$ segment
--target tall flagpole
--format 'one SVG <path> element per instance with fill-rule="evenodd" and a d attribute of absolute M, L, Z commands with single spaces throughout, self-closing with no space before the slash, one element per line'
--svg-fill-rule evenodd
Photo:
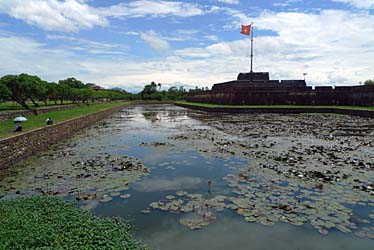
<path fill-rule="evenodd" d="M 250 29 L 251 35 L 251 66 L 250 71 L 252 74 L 253 70 L 253 22 L 251 22 L 251 29 L 250 27 L 251 31 Z"/>

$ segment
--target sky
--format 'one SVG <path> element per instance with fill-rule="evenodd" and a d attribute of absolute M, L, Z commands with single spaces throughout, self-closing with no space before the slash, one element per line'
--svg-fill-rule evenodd
<path fill-rule="evenodd" d="M 250 65 L 250 38 L 239 33 L 241 25 L 253 22 L 254 32 L 254 71 L 269 71 L 271 79 L 303 79 L 303 73 L 307 73 L 307 84 L 311 86 L 326 85 L 355 85 L 368 79 L 374 79 L 374 0 L 232 0 L 170 1 L 154 0 L 0 0 L 0 75 L 27 73 L 38 76 L 45 80 L 54 82 L 69 77 L 75 77 L 87 83 L 95 83 L 107 88 L 120 87 L 132 92 L 140 91 L 144 85 L 154 81 L 162 84 L 164 90 L 171 86 L 198 87 L 210 87 L 215 83 L 237 79 L 238 72 L 248 72 Z"/>

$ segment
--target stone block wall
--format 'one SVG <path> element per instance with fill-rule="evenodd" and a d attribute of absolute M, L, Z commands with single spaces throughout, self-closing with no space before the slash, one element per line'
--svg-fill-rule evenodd
<path fill-rule="evenodd" d="M 65 121 L 51 126 L 48 126 L 32 131 L 1 140 L 0 141 L 0 169 L 6 168 L 13 165 L 19 161 L 24 159 L 41 151 L 48 149 L 51 145 L 69 137 L 76 132 L 95 123 L 96 122 L 105 118 L 116 112 L 120 111 L 127 105 L 121 105 L 113 108 L 100 111 L 95 113 Z"/>
<path fill-rule="evenodd" d="M 23 110 L 15 111 L 1 112 L 0 115 L 0 122 L 15 118 L 15 117 L 20 116 L 22 116 L 35 115 L 35 111 L 38 114 L 49 113 L 47 112 L 54 111 L 63 110 L 73 108 L 77 106 L 78 105 L 72 105 L 56 106 L 40 108 L 35 110 Z"/>

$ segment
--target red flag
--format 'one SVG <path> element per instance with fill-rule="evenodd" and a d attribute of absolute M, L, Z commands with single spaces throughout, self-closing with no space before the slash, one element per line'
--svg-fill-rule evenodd
<path fill-rule="evenodd" d="M 251 25 L 242 25 L 242 29 L 240 33 L 246 35 L 248 35 L 248 37 L 251 33 Z"/>

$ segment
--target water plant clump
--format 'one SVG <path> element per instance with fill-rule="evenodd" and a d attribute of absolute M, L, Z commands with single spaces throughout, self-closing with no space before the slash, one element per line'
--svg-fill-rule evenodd
<path fill-rule="evenodd" d="M 42 194 L 55 195 L 63 197 L 73 197 L 77 200 L 84 202 L 92 200 L 99 200 L 102 202 L 107 202 L 111 201 L 113 197 L 119 196 L 129 199 L 130 195 L 122 193 L 128 190 L 130 185 L 145 176 L 151 171 L 138 160 L 129 156 L 120 157 L 106 153 L 87 158 L 82 158 L 79 156 L 71 156 L 69 162 L 62 161 L 58 164 L 51 166 L 36 166 L 31 169 L 25 169 L 23 174 L 16 178 L 13 176 L 6 177 L 1 181 L 9 184 L 0 186 L 0 195 L 19 195 Z"/>
<path fill-rule="evenodd" d="M 215 196 L 205 197 L 201 194 L 194 194 L 183 191 L 176 192 L 177 197 L 170 195 L 167 196 L 163 199 L 157 202 L 152 202 L 149 206 L 150 208 L 168 212 L 173 213 L 184 214 L 184 216 L 178 221 L 183 225 L 193 230 L 200 229 L 207 226 L 212 223 L 216 220 L 215 214 L 224 210 L 226 205 L 225 201 L 228 197 L 221 195 Z"/>
<path fill-rule="evenodd" d="M 374 205 L 372 177 L 374 168 L 372 146 L 374 130 L 370 125 L 370 119 L 350 117 L 333 117 L 329 115 L 310 116 L 306 115 L 277 115 L 261 114 L 241 115 L 223 114 L 218 118 L 200 113 L 194 113 L 194 117 L 210 127 L 191 126 L 176 135 L 169 136 L 169 139 L 181 142 L 198 151 L 203 157 L 220 158 L 226 162 L 225 166 L 230 173 L 223 178 L 232 194 L 227 196 L 226 208 L 233 210 L 245 220 L 251 223 L 256 222 L 266 226 L 281 222 L 297 226 L 310 225 L 323 235 L 336 230 L 345 233 L 355 232 L 370 238 L 370 226 L 362 230 L 365 225 L 374 223 L 371 214 L 365 218 L 352 208 L 356 206 L 369 207 Z M 250 164 L 244 167 L 230 162 L 231 157 L 249 160 Z"/>
<path fill-rule="evenodd" d="M 316 189 L 308 189 L 295 183 L 284 184 L 284 182 L 274 179 L 270 181 L 260 175 L 256 175 L 256 178 L 249 178 L 245 180 L 241 177 L 245 173 L 239 173 L 238 175 L 230 174 L 223 178 L 228 182 L 233 189 L 232 192 L 237 196 L 227 198 L 235 205 L 230 207 L 246 220 L 250 222 L 259 222 L 264 225 L 271 225 L 277 222 L 285 222 L 296 226 L 300 226 L 309 223 L 322 234 L 328 234 L 329 231 L 336 229 L 344 233 L 348 233 L 359 228 L 363 224 L 363 220 L 358 217 L 351 208 L 347 207 L 346 204 L 354 204 L 359 201 L 365 201 L 371 204 L 370 197 L 345 197 L 338 192 L 345 189 L 340 190 L 336 188 L 328 191 L 323 191 Z M 340 200 L 336 199 L 340 196 Z"/>
<path fill-rule="evenodd" d="M 33 196 L 14 199 L 0 200 L 0 249 L 109 249 L 122 249 L 135 250 L 146 249 L 146 247 L 132 237 L 131 225 L 120 219 L 100 218 L 93 215 L 76 207 L 71 203 L 63 201 L 55 197 L 41 196 Z"/>
<path fill-rule="evenodd" d="M 142 142 L 140 145 L 140 146 L 145 147 L 162 147 L 166 148 L 170 147 L 174 147 L 175 145 L 171 143 L 167 142 Z"/>

